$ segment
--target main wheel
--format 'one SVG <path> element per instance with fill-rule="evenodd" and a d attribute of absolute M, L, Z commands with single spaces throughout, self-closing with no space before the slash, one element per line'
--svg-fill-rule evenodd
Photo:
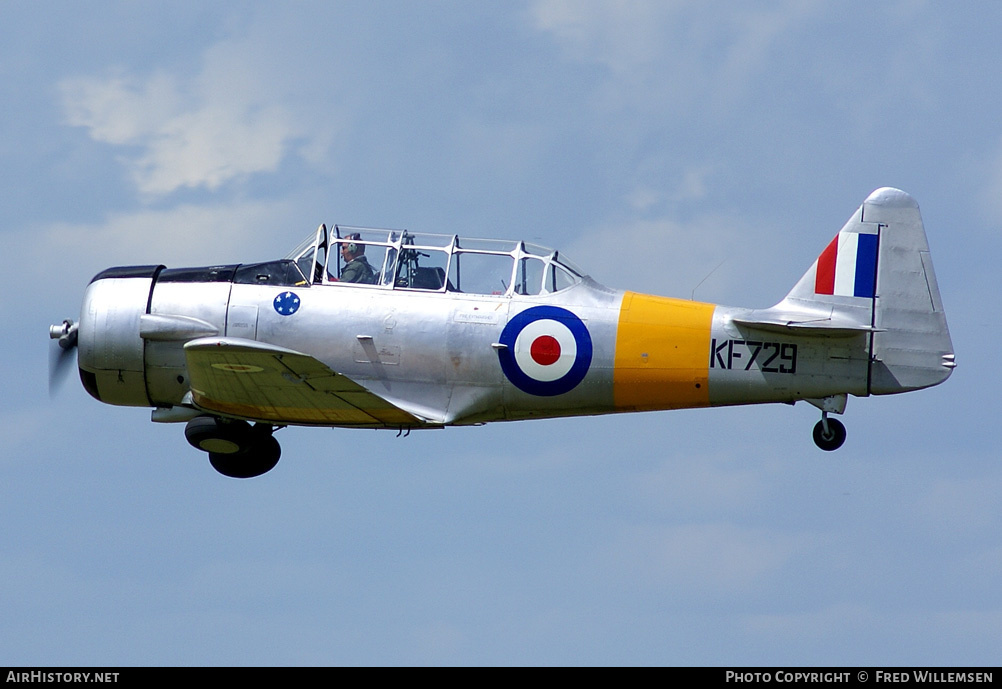
<path fill-rule="evenodd" d="M 265 424 L 251 425 L 245 421 L 229 421 L 210 416 L 201 416 L 189 421 L 185 429 L 186 440 L 194 447 L 208 453 L 210 464 L 223 475 L 235 478 L 249 478 L 261 475 L 274 468 L 281 456 L 280 445 L 271 434 L 272 428 Z"/>
<path fill-rule="evenodd" d="M 207 452 L 222 454 L 236 454 L 245 450 L 252 430 L 251 425 L 244 421 L 224 421 L 216 417 L 208 416 L 199 416 L 187 422 L 185 429 L 185 435 L 188 442 L 197 449 Z"/>
<path fill-rule="evenodd" d="M 830 417 L 827 421 L 829 429 L 829 431 L 826 435 L 824 428 L 824 422 L 820 421 L 816 424 L 813 430 L 813 437 L 814 441 L 819 448 L 825 451 L 833 451 L 841 447 L 845 441 L 847 433 L 843 424 L 839 421 Z"/>
<path fill-rule="evenodd" d="M 272 435 L 261 433 L 245 451 L 234 454 L 225 454 L 213 452 L 209 452 L 209 462 L 219 473 L 232 478 L 250 478 L 262 475 L 275 467 L 281 456 L 280 444 Z"/>

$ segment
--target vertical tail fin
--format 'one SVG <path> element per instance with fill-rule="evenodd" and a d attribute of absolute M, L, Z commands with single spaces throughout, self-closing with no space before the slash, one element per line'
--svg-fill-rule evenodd
<path fill-rule="evenodd" d="M 777 306 L 815 318 L 818 326 L 846 333 L 873 331 L 874 326 L 874 309 L 879 262 L 881 235 L 880 224 L 864 218 L 867 203 L 884 190 L 878 190 L 853 214 L 783 301 Z"/>
<path fill-rule="evenodd" d="M 747 324 L 820 336 L 868 338 L 869 362 L 867 393 L 890 394 L 933 386 L 947 379 L 955 366 L 953 349 L 918 205 L 910 195 L 895 188 L 881 188 L 871 193 L 782 302 L 769 309 L 752 312 L 738 321 Z"/>

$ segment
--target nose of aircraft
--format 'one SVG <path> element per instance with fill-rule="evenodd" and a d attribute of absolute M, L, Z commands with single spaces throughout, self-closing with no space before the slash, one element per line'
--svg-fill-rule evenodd
<path fill-rule="evenodd" d="M 94 277 L 85 293 L 77 336 L 79 369 L 83 385 L 91 395 L 105 403 L 129 406 L 151 406 L 146 389 L 144 359 L 144 347 L 139 328 L 141 316 L 146 312 L 155 278 L 163 266 L 137 266 L 108 269 Z"/>

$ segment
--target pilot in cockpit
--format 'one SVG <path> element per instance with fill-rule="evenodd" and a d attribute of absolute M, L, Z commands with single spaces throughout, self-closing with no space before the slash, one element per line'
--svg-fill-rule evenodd
<path fill-rule="evenodd" d="M 347 236 L 340 244 L 341 255 L 345 264 L 338 279 L 342 282 L 369 284 L 374 284 L 374 272 L 364 255 L 365 245 L 360 243 L 360 233 L 355 233 Z"/>

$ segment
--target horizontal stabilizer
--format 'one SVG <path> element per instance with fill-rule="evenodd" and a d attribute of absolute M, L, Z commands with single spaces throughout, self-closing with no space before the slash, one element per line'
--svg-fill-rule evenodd
<path fill-rule="evenodd" d="M 867 324 L 833 316 L 814 318 L 805 318 L 804 314 L 798 314 L 775 312 L 771 309 L 752 312 L 746 316 L 732 319 L 735 324 L 760 330 L 810 336 L 849 337 L 863 333 L 878 332 L 879 330 Z"/>

